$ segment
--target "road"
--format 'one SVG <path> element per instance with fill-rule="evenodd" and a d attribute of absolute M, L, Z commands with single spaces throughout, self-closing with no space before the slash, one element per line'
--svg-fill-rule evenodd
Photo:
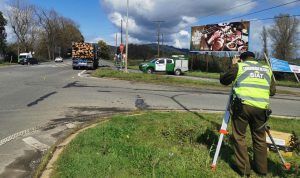
<path fill-rule="evenodd" d="M 108 115 L 118 112 L 124 112 L 134 110 L 176 110 L 199 111 L 223 111 L 228 97 L 228 93 L 217 91 L 201 89 L 196 89 L 145 84 L 108 79 L 102 79 L 90 77 L 86 72 L 79 70 L 72 70 L 70 59 L 62 63 L 56 64 L 52 62 L 26 66 L 17 65 L 0 68 L 0 158 L 0 177 L 24 177 L 29 176 L 31 171 L 38 164 L 43 150 L 56 143 L 59 139 L 63 137 L 75 127 L 83 123 L 99 117 Z M 300 97 L 285 95 L 276 95 L 271 101 L 274 115 L 300 117 Z"/>

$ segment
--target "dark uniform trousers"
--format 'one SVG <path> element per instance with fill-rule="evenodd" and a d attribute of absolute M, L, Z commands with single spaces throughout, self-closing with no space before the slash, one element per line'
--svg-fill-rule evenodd
<path fill-rule="evenodd" d="M 258 173 L 265 174 L 267 173 L 267 153 L 266 134 L 264 128 L 258 129 L 260 127 L 266 122 L 265 110 L 247 105 L 242 104 L 242 106 L 239 111 L 233 111 L 232 118 L 232 127 L 233 133 L 232 133 L 234 140 L 234 148 L 236 163 L 236 165 L 242 175 L 249 175 L 251 168 L 247 149 L 246 138 L 246 131 L 248 124 L 250 127 L 252 137 L 253 149 L 253 154 L 254 152 L 253 158 L 254 168 Z"/>

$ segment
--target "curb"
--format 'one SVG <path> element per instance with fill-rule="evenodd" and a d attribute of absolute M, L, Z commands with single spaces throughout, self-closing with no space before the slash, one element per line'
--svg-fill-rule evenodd
<path fill-rule="evenodd" d="M 54 153 L 53 153 L 51 158 L 48 162 L 47 165 L 41 175 L 40 178 L 51 178 L 51 175 L 53 171 L 54 167 L 54 165 L 60 156 L 63 152 L 66 146 L 80 133 L 90 128 L 92 128 L 98 125 L 99 124 L 107 122 L 109 120 L 104 120 L 97 123 L 92 124 L 79 130 L 74 133 L 73 133 L 63 140 L 59 145 L 55 146 L 55 148 Z"/>

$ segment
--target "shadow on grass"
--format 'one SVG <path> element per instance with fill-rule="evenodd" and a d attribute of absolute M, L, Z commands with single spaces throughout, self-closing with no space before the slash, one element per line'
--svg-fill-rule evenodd
<path fill-rule="evenodd" d="M 204 120 L 212 124 L 215 129 L 218 130 L 221 126 L 221 124 L 214 121 L 209 120 L 207 119 L 197 112 L 192 111 L 190 110 L 185 106 L 177 100 L 176 101 L 176 97 L 181 96 L 179 95 L 174 95 L 171 97 L 169 98 L 174 101 L 176 103 L 182 108 L 187 111 L 195 115 L 200 119 Z"/>
<path fill-rule="evenodd" d="M 209 154 L 212 159 L 214 157 L 216 144 L 218 142 L 219 136 L 215 132 L 210 129 L 206 129 L 206 131 L 202 134 L 197 137 L 197 142 L 203 145 L 207 145 L 207 149 L 211 150 Z M 229 145 L 232 145 L 233 142 L 231 137 L 228 138 L 227 139 L 225 135 L 224 138 L 222 146 L 220 152 L 219 158 L 225 161 L 226 162 L 230 165 L 235 162 L 234 161 L 231 155 L 235 155 L 234 154 L 233 148 Z M 214 147 L 214 149 L 211 148 Z"/>
<path fill-rule="evenodd" d="M 291 170 L 287 171 L 283 168 L 283 166 L 281 162 L 275 162 L 269 158 L 268 159 L 268 174 L 272 177 L 300 177 L 299 167 L 300 166 L 292 163 L 292 167 Z M 197 141 L 199 144 L 206 145 L 207 149 L 210 150 L 210 157 L 212 158 L 214 157 L 216 145 L 218 141 L 219 137 L 219 135 L 215 132 L 210 129 L 206 129 L 206 131 L 202 134 L 197 137 Z M 229 138 L 225 138 L 226 137 L 225 135 L 223 142 L 222 146 L 220 151 L 219 158 L 226 162 L 232 169 L 235 162 L 234 157 L 234 151 L 232 146 L 234 141 L 230 135 Z M 248 147 L 248 152 L 252 155 L 253 155 L 253 151 L 252 147 Z M 252 169 L 255 167 L 252 161 L 251 165 Z M 233 169 L 235 172 L 239 174 L 238 170 Z M 276 154 L 278 153 L 273 153 Z"/>

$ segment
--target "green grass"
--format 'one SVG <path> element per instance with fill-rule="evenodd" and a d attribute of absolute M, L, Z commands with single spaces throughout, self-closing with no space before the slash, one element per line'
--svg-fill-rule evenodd
<path fill-rule="evenodd" d="M 225 89 L 229 87 L 225 87 L 218 83 L 214 82 L 196 80 L 192 80 L 188 79 L 171 77 L 172 76 L 160 75 L 151 75 L 143 73 L 125 73 L 121 71 L 112 70 L 108 69 L 99 69 L 92 73 L 93 77 L 97 77 L 106 78 L 104 77 L 111 78 L 117 78 L 123 80 L 133 81 L 140 82 L 144 82 L 158 84 L 164 84 L 180 86 L 199 87 L 206 87 L 204 86 L 213 87 L 217 87 Z"/>
<path fill-rule="evenodd" d="M 184 73 L 184 75 L 188 76 L 199 77 L 206 78 L 219 79 L 220 75 L 220 73 L 201 72 L 199 72 L 201 71 L 189 71 Z M 276 85 L 281 86 L 293 87 L 300 88 L 300 83 L 298 83 L 295 81 L 276 81 Z M 127 67 L 130 69 L 139 70 L 138 64 L 143 62 L 143 60 L 138 60 L 133 62 Z"/>
<path fill-rule="evenodd" d="M 136 65 L 132 66 L 128 66 L 128 69 L 139 70 L 139 66 L 134 66 Z"/>
<path fill-rule="evenodd" d="M 291 87 L 300 88 L 300 83 L 289 81 L 276 81 L 276 85 L 283 86 Z"/>
<path fill-rule="evenodd" d="M 2 66 L 15 65 L 16 63 L 2 62 L 0 62 L 0 68 Z"/>
<path fill-rule="evenodd" d="M 220 75 L 219 73 L 213 73 L 205 72 L 193 71 L 189 71 L 184 74 L 188 76 L 201 77 L 206 78 L 219 79 Z"/>
<path fill-rule="evenodd" d="M 116 79 L 131 81 L 158 84 L 187 87 L 204 88 L 208 88 L 220 90 L 228 90 L 231 88 L 228 86 L 224 86 L 222 85 L 218 82 L 213 81 L 195 80 L 182 78 L 174 77 L 166 75 L 152 75 L 144 73 L 125 73 L 121 71 L 119 71 L 108 69 L 103 68 L 95 71 L 91 74 L 95 77 L 106 78 L 118 78 Z M 277 93 L 296 95 L 299 96 L 300 92 L 289 91 L 281 90 L 277 90 Z"/>
<path fill-rule="evenodd" d="M 109 121 L 87 130 L 78 135 L 67 147 L 58 161 L 53 176 L 54 178 L 67 177 L 122 177 L 126 178 L 143 177 L 219 177 L 239 177 L 229 166 L 233 161 L 233 151 L 230 137 L 225 137 L 218 163 L 217 171 L 211 172 L 210 167 L 215 147 L 219 135 L 217 131 L 220 127 L 222 119 L 222 115 L 218 114 L 203 114 L 188 112 L 168 112 L 164 113 L 156 112 L 146 112 L 139 115 L 133 115 L 115 116 Z M 300 163 L 299 155 L 288 159 L 293 165 L 291 172 L 286 172 L 281 168 L 279 158 L 274 152 L 268 154 L 269 170 L 268 177 L 276 176 L 281 177 L 295 177 L 300 176 L 298 166 Z M 293 129 L 299 136 L 300 121 L 279 119 L 272 118 L 270 121 L 271 128 L 280 131 L 284 131 L 291 132 Z M 252 177 L 257 177 L 254 172 Z M 248 150 L 252 154 L 251 149 Z"/>

